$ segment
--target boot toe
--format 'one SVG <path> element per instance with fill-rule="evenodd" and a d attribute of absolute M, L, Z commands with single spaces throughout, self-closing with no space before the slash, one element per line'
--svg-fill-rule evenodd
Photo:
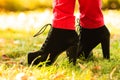
<path fill-rule="evenodd" d="M 29 64 L 36 65 L 37 65 L 41 62 L 42 62 L 46 61 L 48 54 L 49 53 L 44 53 L 41 51 L 37 51 L 35 52 L 29 52 L 28 55 L 28 64 L 31 65 Z"/>
<path fill-rule="evenodd" d="M 37 64 L 40 63 L 36 61 L 37 57 L 39 57 L 40 56 L 38 52 L 29 52 L 27 57 L 28 59 L 28 64 Z"/>

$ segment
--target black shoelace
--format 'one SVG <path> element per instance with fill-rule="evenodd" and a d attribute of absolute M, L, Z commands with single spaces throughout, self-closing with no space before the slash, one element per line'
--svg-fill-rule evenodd
<path fill-rule="evenodd" d="M 48 26 L 52 26 L 52 24 L 47 24 L 43 26 L 33 37 L 35 37 L 41 34 L 45 31 Z M 76 28 L 76 30 L 79 36 L 80 32 L 80 28 L 81 29 L 80 25 L 80 21 L 78 17 L 77 19 Z"/>
<path fill-rule="evenodd" d="M 52 24 L 47 24 L 43 26 L 33 37 L 35 37 L 41 34 L 45 31 L 48 26 L 52 26 Z"/>
<path fill-rule="evenodd" d="M 76 31 L 78 34 L 79 35 L 80 35 L 81 29 L 80 23 L 80 19 L 78 17 L 76 21 L 77 22 L 76 25 Z"/>

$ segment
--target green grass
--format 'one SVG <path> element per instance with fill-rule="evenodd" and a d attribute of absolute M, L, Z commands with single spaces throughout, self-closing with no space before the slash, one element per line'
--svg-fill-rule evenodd
<path fill-rule="evenodd" d="M 111 33 L 111 35 L 110 40 L 111 38 L 110 49 L 111 59 L 109 60 L 104 60 L 102 56 L 102 52 L 101 47 L 99 44 L 93 51 L 94 52 L 94 56 L 93 60 L 85 61 L 83 59 L 77 60 L 77 64 L 76 66 L 72 66 L 74 65 L 68 63 L 68 60 L 66 56 L 65 52 L 61 53 L 61 54 L 53 65 L 46 67 L 43 65 L 44 66 L 40 68 L 36 66 L 28 66 L 27 61 L 27 53 L 30 51 L 39 50 L 43 43 L 47 35 L 49 29 L 47 27 L 47 30 L 42 34 L 37 37 L 34 38 L 33 36 L 36 32 L 36 30 L 32 30 L 34 29 L 28 31 L 24 30 L 5 29 L 5 30 L 0 29 L 0 80 L 20 80 L 17 78 L 21 78 L 21 80 L 111 80 L 109 79 L 116 80 L 120 80 L 120 37 L 119 38 L 120 34 L 119 35 L 120 28 L 117 28 L 119 22 L 116 22 L 119 18 L 120 11 L 113 11 L 109 10 L 111 11 L 104 11 L 105 18 L 106 24 Z M 13 13 L 14 16 L 17 13 Z M 3 14 L 0 15 L 4 15 L 4 12 Z M 17 14 L 16 17 L 18 17 Z"/>
<path fill-rule="evenodd" d="M 26 56 L 29 51 L 38 50 L 44 41 L 46 36 L 47 31 L 39 36 L 35 38 L 32 37 L 35 32 L 36 31 L 29 31 L 29 32 L 17 30 L 17 31 L 9 29 L 5 30 L 0 30 L 1 35 L 0 36 L 0 56 L 7 55 L 9 59 L 7 60 L 2 57 L 0 59 L 0 80 L 6 79 L 9 80 L 15 80 L 15 79 L 18 75 L 20 79 L 20 75 L 23 74 L 22 80 L 30 80 L 27 78 L 32 78 L 32 80 L 109 80 L 110 78 L 110 74 L 113 79 L 114 80 L 119 80 L 120 78 L 120 55 L 120 45 L 119 41 L 120 41 L 119 35 L 112 32 L 111 35 L 111 42 L 110 47 L 111 59 L 110 61 L 106 60 L 103 59 L 102 56 L 101 46 L 99 44 L 94 50 L 94 59 L 92 60 L 87 61 L 79 60 L 78 59 L 77 64 L 78 65 L 74 66 L 73 65 L 68 63 L 68 60 L 64 51 L 58 58 L 56 62 L 52 65 L 48 67 L 42 66 L 44 67 L 39 68 L 36 66 L 28 66 L 27 63 L 27 58 Z"/>

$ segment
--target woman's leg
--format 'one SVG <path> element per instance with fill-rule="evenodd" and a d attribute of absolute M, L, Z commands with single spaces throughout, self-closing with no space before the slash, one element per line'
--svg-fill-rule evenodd
<path fill-rule="evenodd" d="M 33 64 L 37 65 L 38 64 L 41 62 L 42 62 L 46 61 L 47 57 L 48 57 L 49 63 L 48 61 L 47 63 L 48 65 L 52 64 L 56 59 L 59 54 L 71 47 L 77 44 L 78 38 L 78 36 L 75 30 L 74 23 L 74 19 L 75 17 L 73 15 L 75 3 L 75 0 L 54 0 L 53 15 L 54 15 L 53 20 L 52 28 L 50 30 L 47 37 L 40 50 L 36 52 L 32 52 L 28 53 L 28 64 L 31 64 L 33 61 Z M 36 57 L 41 56 L 38 58 Z M 48 55 L 49 55 L 50 55 L 49 58 Z M 37 58 L 36 60 L 34 59 Z"/>
<path fill-rule="evenodd" d="M 74 14 L 75 2 L 77 0 L 54 0 L 53 11 L 53 21 L 52 26 L 55 28 L 66 29 L 75 30 L 75 18 Z"/>

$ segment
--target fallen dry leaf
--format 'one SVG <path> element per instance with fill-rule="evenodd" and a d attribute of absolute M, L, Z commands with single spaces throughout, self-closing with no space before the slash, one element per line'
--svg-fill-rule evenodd
<path fill-rule="evenodd" d="M 3 54 L 2 56 L 2 60 L 10 60 L 10 57 L 6 56 L 8 55 Z"/>
<path fill-rule="evenodd" d="M 65 75 L 65 72 L 61 72 L 63 73 L 59 73 L 55 74 L 52 80 L 59 80 L 64 79 Z"/>
<path fill-rule="evenodd" d="M 26 73 L 18 73 L 16 76 L 15 80 L 27 80 L 28 76 L 26 75 L 24 74 Z"/>
<path fill-rule="evenodd" d="M 99 65 L 95 65 L 94 67 L 93 65 L 92 72 L 97 73 L 99 73 L 101 70 L 101 66 Z"/>
<path fill-rule="evenodd" d="M 13 61 L 7 61 L 5 62 L 8 66 L 9 65 L 17 64 L 17 62 Z"/>
<path fill-rule="evenodd" d="M 94 68 L 92 69 L 97 70 L 101 70 L 101 66 L 97 65 L 99 66 L 94 66 Z"/>
<path fill-rule="evenodd" d="M 87 67 L 79 63 L 80 68 L 83 70 Z"/>
<path fill-rule="evenodd" d="M 22 72 L 20 73 L 18 73 L 15 78 L 15 80 L 36 80 L 36 79 L 32 74 L 28 75 Z"/>

